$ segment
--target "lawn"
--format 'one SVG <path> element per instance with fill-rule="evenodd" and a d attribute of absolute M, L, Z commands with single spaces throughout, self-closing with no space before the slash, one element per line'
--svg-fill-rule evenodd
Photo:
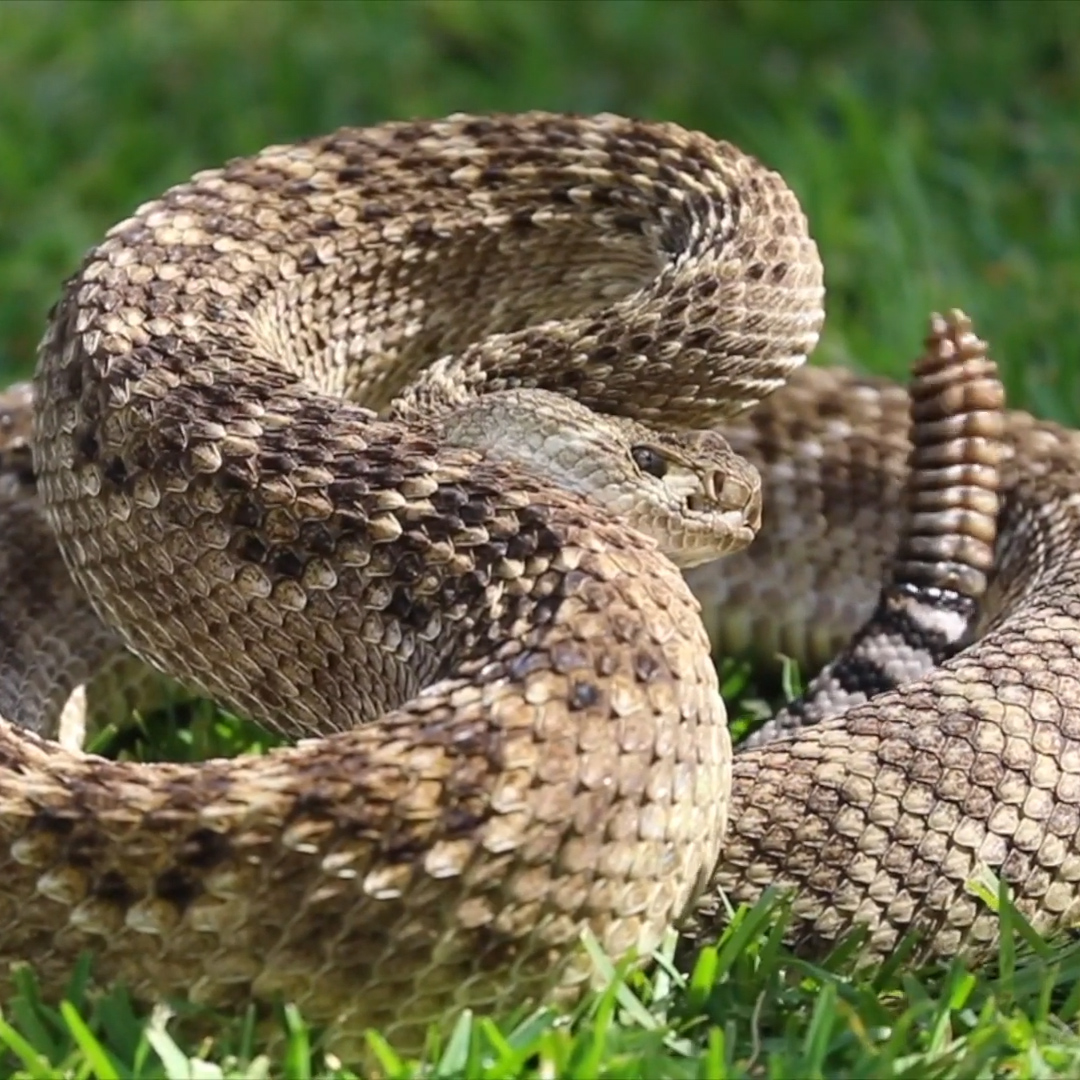
<path fill-rule="evenodd" d="M 350 124 L 463 110 L 609 110 L 671 120 L 730 139 L 783 172 L 802 199 L 824 258 L 829 292 L 826 332 L 814 360 L 902 376 L 919 345 L 930 309 L 957 306 L 969 312 L 1002 368 L 1011 404 L 1075 425 L 1080 419 L 1080 315 L 1080 5 L 1048 0 L 868 3 L 857 0 L 583 0 L 413 0 L 123 2 L 7 0 L 0 5 L 0 384 L 28 374 L 47 310 L 84 250 L 136 205 L 197 170 L 264 146 Z M 843 950 L 818 968 L 792 960 L 778 943 L 783 911 L 766 906 L 738 915 L 725 939 L 685 979 L 661 962 L 649 980 L 637 975 L 584 1004 L 573 1025 L 545 1013 L 515 1021 L 466 1018 L 431 1069 L 438 1076 L 1064 1077 L 1080 1075 L 1080 954 L 1033 939 L 1005 905 L 1002 959 L 993 972 L 887 970 L 857 975 Z M 132 1013 L 121 997 L 84 1001 L 76 972 L 69 1003 L 42 1003 L 22 974 L 0 1020 L 0 1076 L 337 1075 L 310 1044 L 302 1019 L 287 1011 L 288 1056 L 267 1062 L 241 1016 L 208 1045 L 174 1045 L 162 1018 Z M 150 736 L 140 754 L 183 753 L 191 744 L 245 748 L 248 730 L 202 709 L 191 727 Z M 414 1074 L 385 1053 L 387 1073 Z"/>

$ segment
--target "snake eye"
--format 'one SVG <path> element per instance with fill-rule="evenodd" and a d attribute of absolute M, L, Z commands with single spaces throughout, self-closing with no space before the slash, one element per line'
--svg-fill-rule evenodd
<path fill-rule="evenodd" d="M 635 463 L 643 472 L 658 478 L 663 478 L 667 471 L 668 463 L 664 457 L 648 446 L 639 445 L 631 448 L 631 454 Z"/>

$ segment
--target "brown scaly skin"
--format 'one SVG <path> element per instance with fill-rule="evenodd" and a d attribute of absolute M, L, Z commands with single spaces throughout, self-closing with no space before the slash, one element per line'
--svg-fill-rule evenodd
<path fill-rule="evenodd" d="M 5 731 L 4 766 L 30 778 L 0 789 L 0 850 L 8 851 L 0 956 L 34 956 L 47 984 L 56 985 L 80 948 L 94 949 L 102 979 L 122 978 L 141 996 L 180 991 L 223 1007 L 284 995 L 350 1053 L 369 1024 L 403 1046 L 462 1005 L 494 1010 L 576 991 L 591 968 L 578 940 L 587 927 L 612 955 L 648 951 L 703 887 L 723 835 L 730 747 L 707 638 L 684 580 L 653 544 L 591 503 L 434 438 L 423 418 L 448 387 L 497 392 L 536 384 L 640 421 L 699 426 L 773 389 L 815 344 L 822 317 L 821 269 L 796 201 L 781 179 L 732 148 L 669 126 L 531 115 L 348 131 L 204 173 L 114 228 L 68 284 L 43 340 L 35 383 L 34 461 L 39 493 L 75 583 L 135 651 L 229 706 L 295 734 L 340 733 L 261 760 L 145 768 L 62 755 Z M 438 365 L 385 420 L 374 417 L 426 363 L 457 350 L 458 375 Z"/>
<path fill-rule="evenodd" d="M 426 1024 L 464 1005 L 501 1010 L 545 994 L 572 995 L 588 973 L 576 939 L 587 926 L 611 953 L 648 949 L 692 901 L 714 867 L 730 804 L 737 810 L 718 880 L 747 898 L 771 880 L 803 884 L 814 930 L 855 906 L 899 929 L 918 907 L 883 909 L 869 864 L 886 874 L 903 837 L 927 835 L 930 887 L 952 888 L 958 845 L 987 818 L 985 764 L 952 728 L 980 701 L 988 719 L 963 728 L 988 748 L 997 731 L 1012 788 L 1036 790 L 1066 744 L 1029 674 L 1053 656 L 1010 656 L 1010 689 L 991 681 L 1005 631 L 1021 640 L 1040 604 L 1069 605 L 1072 584 L 1033 599 L 1030 584 L 1068 572 L 1070 438 L 1013 415 L 1007 433 L 1026 468 L 1010 473 L 999 553 L 1003 621 L 983 644 L 907 691 L 929 714 L 904 712 L 894 696 L 784 743 L 741 756 L 728 803 L 729 743 L 697 604 L 669 561 L 614 517 L 477 453 L 436 444 L 424 426 L 425 409 L 457 393 L 537 386 L 661 427 L 703 427 L 769 394 L 812 350 L 822 319 L 821 267 L 795 200 L 779 178 L 729 146 L 664 125 L 533 115 L 348 131 L 206 172 L 116 227 L 68 284 L 41 347 L 34 454 L 39 490 L 68 569 L 106 623 L 143 656 L 229 705 L 295 733 L 340 732 L 260 759 L 146 767 L 85 758 L 0 725 L 0 959 L 33 958 L 48 990 L 61 987 L 79 950 L 94 949 L 99 978 L 122 979 L 144 998 L 177 992 L 226 1007 L 283 994 L 351 1055 L 368 1024 L 408 1047 Z M 731 432 L 766 475 L 764 548 L 693 579 L 728 593 L 727 626 L 785 575 L 775 556 L 795 540 L 802 570 L 755 625 L 767 632 L 791 601 L 789 636 L 808 640 L 805 596 L 826 585 L 824 626 L 855 628 L 862 601 L 843 571 L 873 597 L 892 549 L 907 450 L 907 396 L 805 369 Z M 973 766 L 940 780 L 959 791 L 953 844 L 941 844 L 921 742 Z M 835 559 L 818 510 L 870 526 L 836 540 L 852 558 Z M 896 842 L 862 827 L 867 853 L 853 859 L 851 834 L 868 807 Z M 1038 895 L 1051 914 L 1074 888 L 1071 872 Z M 394 404 L 393 421 L 374 418 L 429 362 L 449 353 Z M 1033 495 L 1047 496 L 1060 529 L 1041 526 Z M 1049 631 L 1057 647 L 1073 629 L 1074 611 Z"/>
<path fill-rule="evenodd" d="M 1080 706 L 1080 434 L 1017 412 L 1007 413 L 996 558 L 977 643 L 926 676 L 786 739 L 735 754 L 729 828 L 718 870 L 688 929 L 707 939 L 728 902 L 754 901 L 768 885 L 794 893 L 791 942 L 804 951 L 815 953 L 859 923 L 871 932 L 862 954 L 867 962 L 889 955 L 909 929 L 919 934 L 915 956 L 964 954 L 975 963 L 993 954 L 998 920 L 968 888 L 987 869 L 1008 882 L 1018 906 L 1043 933 L 1074 923 L 1080 898 Z M 844 372 L 804 369 L 729 439 L 763 470 L 765 507 L 782 505 L 806 526 L 813 560 L 793 548 L 789 521 L 765 518 L 761 536 L 748 552 L 731 556 L 710 578 L 707 567 L 689 573 L 721 642 L 763 630 L 764 643 L 795 640 L 795 656 L 811 654 L 832 634 L 839 642 L 873 607 L 872 581 L 888 569 L 876 545 L 896 547 L 906 452 L 895 443 L 903 391 Z M 842 612 L 835 608 L 833 551 L 848 540 L 854 514 L 865 578 Z M 791 606 L 776 625 L 767 607 L 792 559 L 800 577 Z M 850 437 L 829 433 L 836 420 L 854 425 Z M 788 481 L 792 470 L 806 481 L 797 491 Z"/>

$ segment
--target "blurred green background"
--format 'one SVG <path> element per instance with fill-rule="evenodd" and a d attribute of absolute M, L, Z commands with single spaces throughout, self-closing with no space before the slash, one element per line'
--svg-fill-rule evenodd
<path fill-rule="evenodd" d="M 957 305 L 969 311 L 1005 369 L 1012 402 L 1068 422 L 1080 421 L 1080 379 L 1077 368 L 1080 275 L 1080 5 L 1066 0 L 881 0 L 288 0 L 4 0 L 0 5 L 0 382 L 27 373 L 48 307 L 85 249 L 135 206 L 203 166 L 340 125 L 463 110 L 612 110 L 680 122 L 732 140 L 782 171 L 802 198 L 824 255 L 829 290 L 827 332 L 815 359 L 903 375 L 920 342 L 930 309 Z"/>

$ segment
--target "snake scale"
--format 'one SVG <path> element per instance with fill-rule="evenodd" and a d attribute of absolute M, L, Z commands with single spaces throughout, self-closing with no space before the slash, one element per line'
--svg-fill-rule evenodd
<path fill-rule="evenodd" d="M 669 124 L 535 113 L 384 124 L 275 148 L 196 175 L 113 228 L 66 285 L 42 342 L 34 385 L 32 500 L 0 487 L 0 552 L 7 561 L 0 621 L 0 703 L 7 720 L 38 729 L 120 644 L 175 678 L 302 741 L 259 758 L 145 765 L 100 760 L 0 723 L 0 959 L 32 959 L 46 988 L 62 987 L 80 950 L 93 950 L 96 973 L 150 999 L 173 993 L 223 1008 L 285 996 L 350 1054 L 370 1024 L 403 1046 L 464 1005 L 504 1012 L 531 999 L 571 997 L 590 974 L 578 940 L 587 927 L 610 954 L 645 953 L 684 915 L 702 937 L 717 929 L 720 898 L 753 901 L 768 884 L 795 890 L 791 943 L 809 950 L 862 923 L 871 960 L 916 928 L 927 952 L 987 954 L 996 922 L 966 885 L 984 865 L 1008 880 L 1021 908 L 1045 931 L 1067 923 L 1080 896 L 1080 586 L 1077 563 L 1080 436 L 1021 413 L 1005 413 L 996 546 L 974 642 L 915 679 L 733 757 L 710 649 L 788 654 L 821 663 L 870 615 L 901 535 L 910 446 L 907 391 L 882 381 L 803 365 L 823 325 L 823 270 L 798 202 L 780 177 L 729 145 Z M 454 442 L 491 401 L 528 406 L 554 397 L 613 428 L 587 455 L 633 458 L 637 487 L 724 528 L 763 515 L 758 538 L 716 539 L 727 558 L 681 570 L 620 512 L 486 447 Z M 742 457 L 762 475 L 757 499 Z"/>

